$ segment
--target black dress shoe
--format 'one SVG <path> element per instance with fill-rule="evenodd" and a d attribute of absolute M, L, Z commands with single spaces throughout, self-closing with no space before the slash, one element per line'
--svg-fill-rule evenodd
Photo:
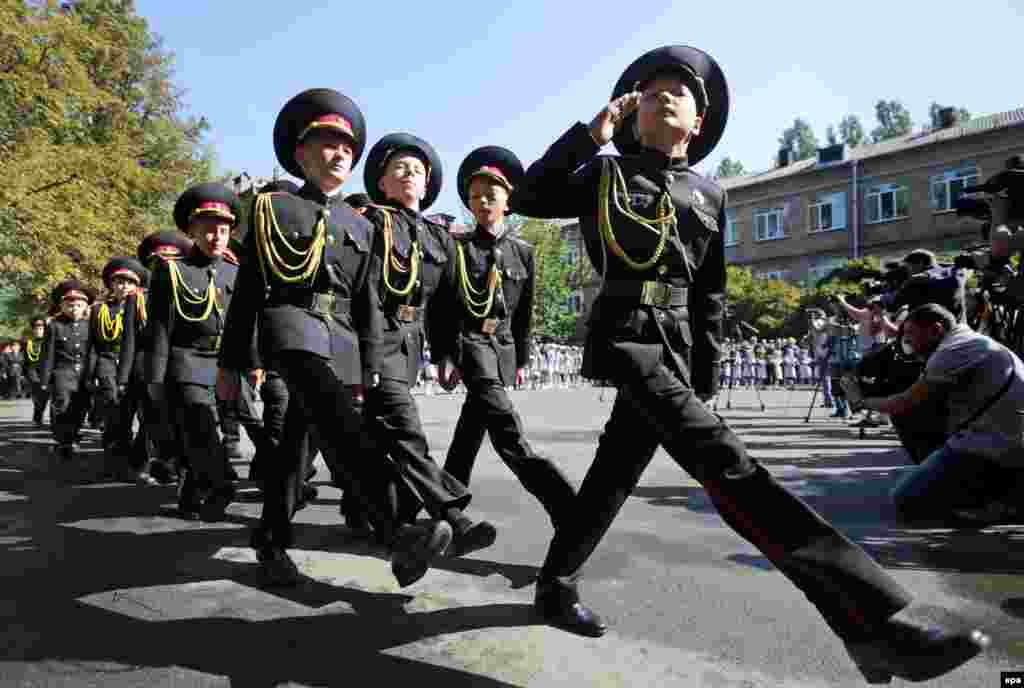
<path fill-rule="evenodd" d="M 443 521 L 434 521 L 422 526 L 412 525 L 403 527 L 396 538 L 392 548 L 392 571 L 402 588 L 419 581 L 426 573 L 434 559 L 444 554 L 453 537 L 451 526 Z"/>
<path fill-rule="evenodd" d="M 452 557 L 460 557 L 470 553 L 484 549 L 493 545 L 497 536 L 497 530 L 494 525 L 486 521 L 478 521 L 465 531 L 456 533 L 448 550 L 448 555 Z"/>
<path fill-rule="evenodd" d="M 538 614 L 546 623 L 580 635 L 591 637 L 601 637 L 607 630 L 607 626 L 596 613 L 581 603 L 577 591 L 572 588 L 552 583 L 538 582 L 537 586 L 534 606 Z"/>
<path fill-rule="evenodd" d="M 354 513 L 346 511 L 344 503 L 341 510 L 341 514 L 345 522 L 346 527 L 350 530 L 352 535 L 356 537 L 368 537 L 372 535 L 374 530 L 367 518 L 362 513 Z"/>
<path fill-rule="evenodd" d="M 907 680 L 918 682 L 932 679 L 947 673 L 974 657 L 989 645 L 990 638 L 979 630 L 955 632 L 940 628 L 922 626 L 907 622 L 889 620 L 877 636 L 867 641 L 846 643 L 847 650 L 867 682 L 871 684 L 889 683 L 894 676 Z"/>
<path fill-rule="evenodd" d="M 234 487 L 229 485 L 215 490 L 203 503 L 201 510 L 201 515 L 204 521 L 213 522 L 224 520 L 227 508 L 235 498 L 236 494 Z"/>
<path fill-rule="evenodd" d="M 265 584 L 274 587 L 293 587 L 299 584 L 303 577 L 298 568 L 284 549 L 270 548 L 257 550 L 257 558 L 261 566 Z"/>

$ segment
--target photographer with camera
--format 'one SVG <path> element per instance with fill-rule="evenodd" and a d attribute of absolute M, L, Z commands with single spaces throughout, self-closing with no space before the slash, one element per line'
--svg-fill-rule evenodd
<path fill-rule="evenodd" d="M 900 328 L 891 322 L 886 316 L 883 309 L 883 295 L 870 296 L 866 308 L 860 308 L 850 305 L 841 293 L 835 296 L 838 303 L 851 319 L 859 323 L 857 339 L 861 360 L 857 367 L 857 376 L 864 376 L 865 371 L 872 368 L 872 356 L 882 349 L 890 338 L 898 336 Z M 857 425 L 861 427 L 876 427 L 889 424 L 883 413 L 881 420 L 874 418 L 873 411 L 868 410 L 866 415 Z"/>
<path fill-rule="evenodd" d="M 1017 486 L 1024 483 L 1024 415 L 1024 364 L 1012 351 L 985 335 L 973 331 L 942 305 L 931 303 L 915 308 L 904 321 L 904 343 L 919 357 L 927 361 L 923 375 L 907 391 L 885 397 L 866 397 L 858 381 L 846 377 L 842 384 L 852 404 L 898 417 L 910 413 L 937 399 L 944 400 L 949 411 L 945 443 L 900 481 L 892 494 L 896 506 L 906 518 L 944 517 L 953 514 L 977 520 L 991 517 L 994 511 L 1006 517 L 1008 501 L 1018 499 Z"/>

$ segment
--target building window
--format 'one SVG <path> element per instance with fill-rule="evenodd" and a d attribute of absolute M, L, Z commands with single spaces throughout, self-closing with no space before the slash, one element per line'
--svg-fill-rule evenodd
<path fill-rule="evenodd" d="M 896 184 L 888 184 L 867 188 L 865 195 L 865 222 L 869 224 L 909 217 L 910 193 L 907 187 Z"/>
<path fill-rule="evenodd" d="M 737 229 L 736 214 L 735 209 L 726 209 L 726 222 L 724 238 L 724 246 L 736 246 L 739 242 Z"/>
<path fill-rule="evenodd" d="M 941 212 L 955 209 L 955 205 L 965 186 L 978 185 L 979 177 L 979 171 L 977 167 L 972 165 L 950 170 L 931 178 L 931 204 L 934 212 Z"/>
<path fill-rule="evenodd" d="M 767 241 L 785 238 L 784 215 L 784 208 L 774 208 L 767 210 L 758 210 L 754 212 L 755 241 Z"/>
<path fill-rule="evenodd" d="M 816 202 L 809 206 L 809 217 L 808 232 L 820 232 L 846 230 L 846 221 L 847 195 L 845 191 L 819 196 Z"/>

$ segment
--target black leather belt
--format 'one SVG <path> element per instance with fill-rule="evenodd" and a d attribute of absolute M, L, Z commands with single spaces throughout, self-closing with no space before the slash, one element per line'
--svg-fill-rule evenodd
<path fill-rule="evenodd" d="M 290 293 L 272 294 L 268 300 L 267 307 L 289 305 L 318 312 L 325 315 L 350 313 L 351 305 L 351 299 L 337 296 L 335 292 L 318 292 L 300 291 L 302 292 Z"/>
<path fill-rule="evenodd" d="M 678 287 L 656 281 L 626 280 L 610 280 L 605 282 L 603 296 L 619 300 L 625 300 L 638 305 L 646 305 L 664 309 L 686 307 L 688 303 L 688 287 Z"/>
<path fill-rule="evenodd" d="M 215 336 L 205 336 L 196 338 L 188 348 L 193 348 L 200 351 L 218 351 L 220 347 L 221 335 Z"/>

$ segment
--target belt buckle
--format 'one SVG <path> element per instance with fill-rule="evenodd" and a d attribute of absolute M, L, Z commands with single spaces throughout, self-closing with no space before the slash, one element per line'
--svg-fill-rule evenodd
<path fill-rule="evenodd" d="M 413 322 L 417 319 L 418 308 L 404 304 L 400 304 L 397 309 L 397 318 L 399 321 L 408 323 Z"/>
<path fill-rule="evenodd" d="M 315 293 L 314 296 L 313 310 L 324 315 L 332 315 L 334 310 L 334 306 L 336 298 L 333 293 Z"/>
<path fill-rule="evenodd" d="M 663 307 L 669 302 L 670 298 L 668 286 L 656 281 L 643 281 L 640 297 L 641 304 L 650 306 Z"/>
<path fill-rule="evenodd" d="M 481 329 L 482 333 L 489 335 L 493 335 L 497 329 L 500 320 L 493 318 L 488 318 L 484 319 L 481 325 Z"/>

